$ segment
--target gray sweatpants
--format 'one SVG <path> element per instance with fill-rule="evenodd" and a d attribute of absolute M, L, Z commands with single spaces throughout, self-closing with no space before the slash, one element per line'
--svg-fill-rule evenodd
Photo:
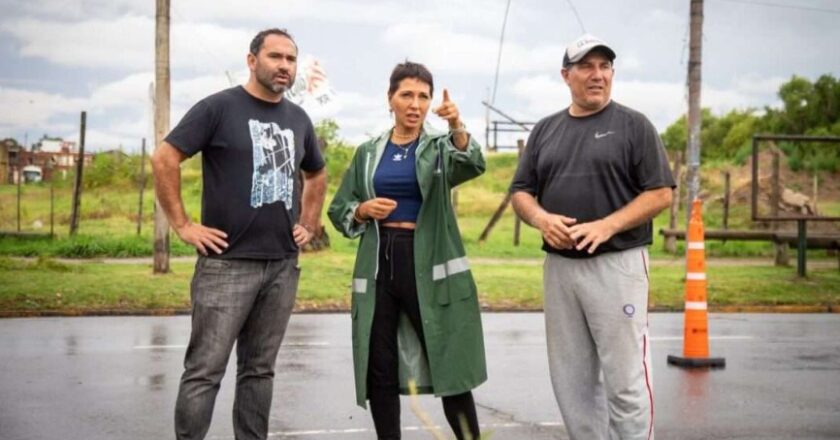
<path fill-rule="evenodd" d="M 572 259 L 552 254 L 547 255 L 544 265 L 545 318 L 550 372 L 553 389 L 571 440 L 653 439 L 653 404 L 649 349 L 647 307 L 648 303 L 647 250 L 641 247 L 623 251 L 607 253 L 588 259 Z"/>
<path fill-rule="evenodd" d="M 191 286 L 192 308 L 192 331 L 184 362 L 185 370 L 181 379 L 175 410 L 175 424 L 176 438 L 180 440 L 196 440 L 204 438 L 209 428 L 215 400 L 234 342 L 237 347 L 237 365 L 236 388 L 233 409 L 233 426 L 236 440 L 263 439 L 267 437 L 269 414 L 272 398 L 275 361 L 294 305 L 299 275 L 296 258 L 277 260 L 224 260 L 199 257 Z"/>

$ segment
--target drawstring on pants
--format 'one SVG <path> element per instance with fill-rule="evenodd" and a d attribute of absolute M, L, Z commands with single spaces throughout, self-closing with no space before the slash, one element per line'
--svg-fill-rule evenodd
<path fill-rule="evenodd" d="M 381 228 L 382 236 L 382 242 L 384 257 L 388 262 L 389 266 L 389 276 L 390 280 L 394 280 L 395 242 L 399 239 L 405 239 L 413 236 L 414 230 L 386 227 Z"/>
<path fill-rule="evenodd" d="M 385 236 L 385 259 L 389 261 L 389 272 L 390 280 L 393 280 L 394 268 L 394 254 L 393 256 L 394 248 L 393 243 L 394 239 L 394 235 L 387 233 Z"/>

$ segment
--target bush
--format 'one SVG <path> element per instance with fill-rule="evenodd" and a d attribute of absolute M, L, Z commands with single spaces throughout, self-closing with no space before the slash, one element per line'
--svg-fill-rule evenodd
<path fill-rule="evenodd" d="M 107 186 L 128 187 L 137 187 L 140 182 L 140 156 L 128 156 L 118 152 L 110 152 L 95 155 L 91 164 L 83 171 L 83 179 L 85 188 L 99 188 Z M 147 162 L 146 167 L 146 179 L 148 185 L 151 181 L 151 167 Z"/>
<path fill-rule="evenodd" d="M 51 240 L 47 239 L 28 239 L 9 237 L 0 239 L 0 254 L 7 255 L 35 257 L 92 258 L 112 257 L 116 258 L 131 257 L 143 257 L 153 255 L 153 241 L 151 237 L 131 235 L 119 236 L 99 235 L 101 236 L 78 235 L 76 236 Z M 171 256 L 184 256 L 195 255 L 195 250 L 182 242 L 173 234 L 171 238 Z"/>

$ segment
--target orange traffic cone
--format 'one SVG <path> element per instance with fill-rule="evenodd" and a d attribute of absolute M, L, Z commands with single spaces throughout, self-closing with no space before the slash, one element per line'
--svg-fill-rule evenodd
<path fill-rule="evenodd" d="M 685 301 L 684 324 L 684 348 L 682 357 L 669 355 L 666 361 L 670 364 L 682 367 L 702 367 L 725 368 L 725 358 L 709 358 L 708 327 L 707 298 L 704 241 L 704 229 L 702 221 L 702 203 L 701 199 L 695 199 L 693 203 L 691 217 L 689 222 L 686 240 L 687 251 L 686 262 Z"/>

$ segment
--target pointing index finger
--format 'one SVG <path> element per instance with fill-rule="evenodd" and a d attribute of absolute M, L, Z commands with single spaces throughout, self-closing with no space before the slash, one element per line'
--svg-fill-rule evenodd
<path fill-rule="evenodd" d="M 444 88 L 443 91 L 443 102 L 449 102 L 450 100 L 448 89 Z"/>

